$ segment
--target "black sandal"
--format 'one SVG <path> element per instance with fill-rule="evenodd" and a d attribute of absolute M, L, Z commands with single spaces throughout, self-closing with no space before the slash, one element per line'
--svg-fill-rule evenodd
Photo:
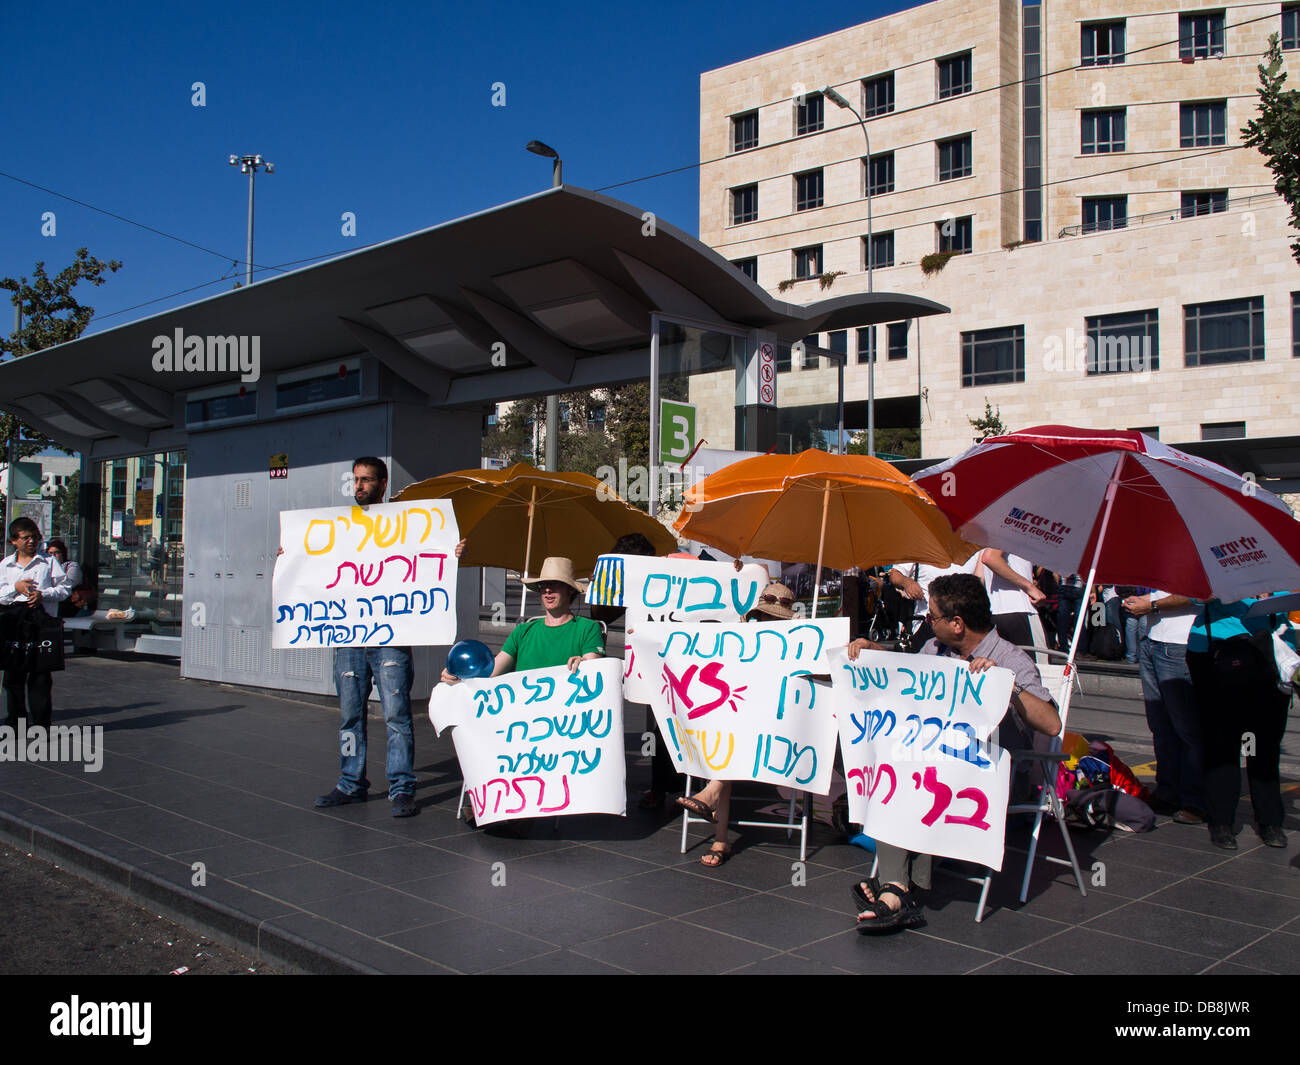
<path fill-rule="evenodd" d="M 893 884 L 880 885 L 874 876 L 866 881 L 871 893 L 875 896 L 875 901 L 868 901 L 860 883 L 854 885 L 853 892 L 861 907 L 860 913 L 873 913 L 874 917 L 864 920 L 859 916 L 856 930 L 863 935 L 872 935 L 907 928 L 921 927 L 926 923 L 919 907 L 910 892 Z M 885 894 L 891 894 L 900 900 L 900 908 L 896 911 L 889 908 L 882 900 Z"/>

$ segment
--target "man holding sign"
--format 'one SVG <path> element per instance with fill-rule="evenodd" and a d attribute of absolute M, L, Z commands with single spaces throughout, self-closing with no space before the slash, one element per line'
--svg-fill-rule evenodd
<path fill-rule="evenodd" d="M 920 654 L 959 658 L 967 662 L 971 673 L 979 673 L 996 666 L 1011 670 L 1016 675 L 1007 708 L 1012 712 L 1009 720 L 1003 711 L 999 741 L 1002 745 L 1029 746 L 1032 731 L 1055 737 L 1061 730 L 1061 721 L 1034 664 L 1026 654 L 996 634 L 988 596 L 981 580 L 967 573 L 938 577 L 930 584 L 928 621 L 936 636 L 924 645 Z M 853 892 L 859 903 L 859 932 L 873 933 L 925 923 L 910 888 L 930 889 L 932 857 L 877 841 L 878 877 L 854 885 Z M 865 639 L 857 639 L 848 645 L 848 658 L 855 661 L 862 649 L 881 649 Z"/>
<path fill-rule="evenodd" d="M 340 729 L 341 769 L 338 783 L 330 792 L 315 799 L 316 807 L 333 807 L 366 801 L 369 783 L 365 775 L 367 743 L 366 710 L 372 685 L 377 682 L 387 730 L 386 772 L 393 817 L 404 818 L 416 814 L 413 727 L 410 703 L 413 665 L 410 647 L 384 646 L 345 646 L 334 650 L 334 671 L 342 718 Z M 361 507 L 382 503 L 388 487 L 387 466 L 381 459 L 369 455 L 353 461 L 354 502 Z"/>

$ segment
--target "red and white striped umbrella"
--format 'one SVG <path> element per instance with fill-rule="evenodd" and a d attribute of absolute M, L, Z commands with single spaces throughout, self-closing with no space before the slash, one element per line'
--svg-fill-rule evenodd
<path fill-rule="evenodd" d="M 982 441 L 961 455 L 918 473 L 914 479 L 929 493 L 963 539 L 1016 553 L 1059 573 L 1095 573 L 1092 579 L 1109 584 L 1149 586 L 1193 597 L 1231 601 L 1274 590 L 1300 588 L 1300 526 L 1285 503 L 1250 479 L 1137 432 L 1089 430 L 1063 426 L 1042 426 Z"/>

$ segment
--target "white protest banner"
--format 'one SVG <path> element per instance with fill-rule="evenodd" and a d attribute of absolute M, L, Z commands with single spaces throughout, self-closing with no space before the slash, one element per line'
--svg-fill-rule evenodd
<path fill-rule="evenodd" d="M 628 641 L 645 676 L 653 711 L 677 768 L 694 776 L 712 779 L 757 780 L 823 795 L 829 791 L 837 730 L 828 690 L 815 688 L 807 675 L 830 673 L 826 652 L 848 642 L 848 618 L 741 624 L 672 625 L 645 623 L 634 626 Z"/>
<path fill-rule="evenodd" d="M 630 628 L 644 622 L 686 622 L 739 621 L 751 610 L 769 579 L 766 567 L 750 563 L 737 572 L 732 564 L 694 560 L 611 554 L 599 556 L 586 596 L 588 604 L 627 608 L 625 625 Z M 628 701 L 650 703 L 650 684 L 635 665 L 629 643 L 623 693 Z"/>
<path fill-rule="evenodd" d="M 851 663 L 843 646 L 836 646 L 830 653 L 832 683 L 848 790 L 850 820 L 861 824 L 867 836 L 913 851 L 970 861 L 1001 869 L 1010 776 L 1010 755 L 988 739 L 1005 712 L 1015 678 L 1010 670 L 995 668 L 972 674 L 964 661 L 941 656 L 864 651 Z"/>
<path fill-rule="evenodd" d="M 455 601 L 457 566 L 454 549 L 460 535 L 450 501 L 419 501 L 281 512 L 281 544 L 284 553 L 277 559 L 272 584 L 274 615 L 271 646 L 278 648 L 339 646 L 420 645 L 452 644 L 456 637 Z"/>
<path fill-rule="evenodd" d="M 588 813 L 626 814 L 626 783 L 620 661 L 605 658 L 583 662 L 574 674 L 565 665 L 435 686 L 428 709 L 436 730 L 452 727 L 457 755 L 478 825 L 517 818 Z"/>

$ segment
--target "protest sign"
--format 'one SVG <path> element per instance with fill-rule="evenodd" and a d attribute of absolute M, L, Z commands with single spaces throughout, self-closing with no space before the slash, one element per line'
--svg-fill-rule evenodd
<path fill-rule="evenodd" d="M 943 656 L 864 651 L 851 663 L 843 646 L 836 646 L 829 654 L 834 699 L 848 789 L 850 820 L 861 824 L 867 836 L 913 851 L 966 860 L 1001 869 L 1010 776 L 1010 756 L 989 739 L 1006 710 L 1015 676 L 1010 670 L 995 668 L 972 674 L 964 661 Z"/>
<path fill-rule="evenodd" d="M 682 622 L 739 621 L 752 609 L 769 580 L 766 567 L 748 563 L 738 572 L 731 563 L 703 562 L 698 560 L 612 554 L 599 556 L 586 596 L 590 605 L 627 608 L 625 624 L 628 628 L 644 622 Z M 646 703 L 650 702 L 650 683 L 635 666 L 625 671 L 624 696 L 629 701 Z M 633 652 L 629 649 L 625 655 L 630 665 Z"/>
<path fill-rule="evenodd" d="M 629 638 L 628 664 L 640 662 L 653 711 L 677 768 L 699 778 L 758 780 L 822 795 L 829 790 L 837 731 L 829 692 L 813 686 L 808 675 L 830 673 L 826 651 L 846 644 L 849 634 L 847 618 L 740 624 L 673 625 L 644 623 L 634 626 Z"/>
<path fill-rule="evenodd" d="M 575 674 L 566 665 L 435 686 L 428 711 L 437 732 L 452 726 L 456 751 L 477 823 L 560 814 L 599 813 L 626 814 L 626 785 L 620 661 L 607 658 L 583 662 Z"/>
<path fill-rule="evenodd" d="M 281 512 L 281 542 L 284 553 L 277 559 L 272 584 L 274 614 L 271 646 L 278 648 L 397 645 L 402 646 L 450 644 L 456 637 L 455 599 L 457 566 L 454 550 L 460 536 L 451 502 L 422 500 L 409 502 Z"/>

